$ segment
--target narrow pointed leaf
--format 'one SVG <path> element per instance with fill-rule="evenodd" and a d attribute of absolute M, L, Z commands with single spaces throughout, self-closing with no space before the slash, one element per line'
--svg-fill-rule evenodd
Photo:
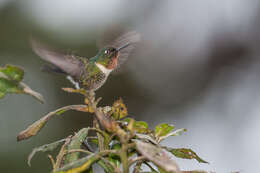
<path fill-rule="evenodd" d="M 171 136 L 178 136 L 183 135 L 181 134 L 187 131 L 187 129 L 183 128 L 181 129 L 179 129 L 169 133 L 167 135 L 160 137 L 158 141 L 160 142 L 165 139 Z"/>
<path fill-rule="evenodd" d="M 188 159 L 196 159 L 198 162 L 203 163 L 208 163 L 208 162 L 200 158 L 195 152 L 190 149 L 186 148 L 167 148 L 167 150 L 175 156 L 179 158 Z"/>
<path fill-rule="evenodd" d="M 153 145 L 149 143 L 143 142 L 139 140 L 135 140 L 136 148 L 140 154 L 141 153 L 147 159 L 152 162 L 156 165 L 160 167 L 164 170 L 170 173 L 180 173 L 180 170 L 178 166 L 174 160 L 172 160 L 172 159 L 165 150 L 157 146 Z"/>
<path fill-rule="evenodd" d="M 84 171 L 89 169 L 91 166 L 93 164 L 99 160 L 103 156 L 110 154 L 110 151 L 104 151 L 101 153 L 94 153 L 82 158 L 68 164 L 67 164 L 61 168 L 58 169 L 52 172 L 56 173 L 80 173 Z"/>
<path fill-rule="evenodd" d="M 37 121 L 35 122 L 26 129 L 18 134 L 17 139 L 19 141 L 30 138 L 31 137 L 37 134 L 52 117 L 56 115 L 59 115 L 69 110 L 85 111 L 83 110 L 85 110 L 87 106 L 85 105 L 69 105 L 71 106 L 66 106 L 49 113 L 48 114 Z"/>
<path fill-rule="evenodd" d="M 84 141 L 88 134 L 88 128 L 84 128 L 80 130 L 77 134 L 73 136 L 70 142 L 67 146 L 67 151 L 69 151 L 75 149 L 80 149 L 82 144 Z M 74 153 L 70 153 L 65 156 L 64 164 L 65 164 L 78 160 L 79 156 L 80 156 L 80 152 L 72 152 Z"/>
<path fill-rule="evenodd" d="M 28 162 L 27 162 L 30 167 L 31 165 L 31 160 L 36 153 L 39 152 L 45 152 L 52 151 L 58 147 L 60 145 L 65 142 L 66 139 L 64 139 L 48 144 L 46 144 L 42 146 L 34 148 L 30 154 L 29 154 L 28 158 Z"/>
<path fill-rule="evenodd" d="M 108 159 L 111 163 L 112 164 L 116 167 L 118 167 L 119 168 L 121 163 L 119 158 L 112 158 L 111 155 Z"/>
<path fill-rule="evenodd" d="M 99 166 L 103 168 L 105 172 L 112 173 L 116 172 L 115 171 L 113 167 L 112 165 L 111 167 L 112 163 L 108 161 L 110 160 L 107 160 L 109 163 L 102 161 L 104 160 L 99 160 L 97 163 Z"/>
<path fill-rule="evenodd" d="M 178 136 L 182 135 L 182 133 L 187 131 L 187 129 L 183 128 L 176 130 L 175 131 L 168 134 L 167 136 Z"/>

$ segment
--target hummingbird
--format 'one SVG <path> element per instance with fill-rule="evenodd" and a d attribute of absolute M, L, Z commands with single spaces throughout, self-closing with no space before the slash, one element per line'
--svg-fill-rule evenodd
<path fill-rule="evenodd" d="M 82 88 L 88 91 L 95 91 L 104 85 L 107 79 L 111 72 L 119 68 L 127 59 L 130 53 L 134 48 L 135 43 L 140 42 L 140 34 L 135 31 L 131 31 L 121 35 L 116 39 L 112 42 L 104 46 L 98 52 L 94 57 L 90 58 L 85 57 L 72 54 L 67 54 L 56 51 L 44 45 L 38 41 L 31 39 L 31 45 L 33 50 L 39 57 L 48 62 L 52 64 L 52 66 L 44 66 L 49 70 L 67 75 L 67 79 L 74 85 L 76 89 Z"/>

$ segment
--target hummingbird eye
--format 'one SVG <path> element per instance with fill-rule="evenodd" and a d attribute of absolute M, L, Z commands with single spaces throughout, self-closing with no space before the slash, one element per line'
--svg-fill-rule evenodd
<path fill-rule="evenodd" d="M 106 54 L 110 54 L 114 52 L 115 50 L 113 48 L 109 48 L 105 50 L 104 53 L 104 54 L 108 55 Z"/>

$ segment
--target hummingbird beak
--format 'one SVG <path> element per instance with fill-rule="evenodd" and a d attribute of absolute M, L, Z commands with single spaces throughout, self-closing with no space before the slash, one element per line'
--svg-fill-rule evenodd
<path fill-rule="evenodd" d="M 125 48 L 129 46 L 131 43 L 126 43 L 126 44 L 118 48 L 117 47 L 117 51 L 121 51 L 120 50 Z"/>

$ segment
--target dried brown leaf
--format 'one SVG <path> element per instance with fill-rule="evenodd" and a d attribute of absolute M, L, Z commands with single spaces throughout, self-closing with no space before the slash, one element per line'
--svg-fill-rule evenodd
<path fill-rule="evenodd" d="M 73 110 L 82 111 L 84 112 L 87 107 L 86 105 L 69 105 L 71 106 L 66 106 L 49 113 L 48 114 L 37 121 L 35 122 L 26 129 L 20 132 L 17 137 L 17 141 L 19 141 L 30 138 L 31 137 L 36 135 L 53 116 L 62 114 L 63 113 L 69 110 Z"/>

